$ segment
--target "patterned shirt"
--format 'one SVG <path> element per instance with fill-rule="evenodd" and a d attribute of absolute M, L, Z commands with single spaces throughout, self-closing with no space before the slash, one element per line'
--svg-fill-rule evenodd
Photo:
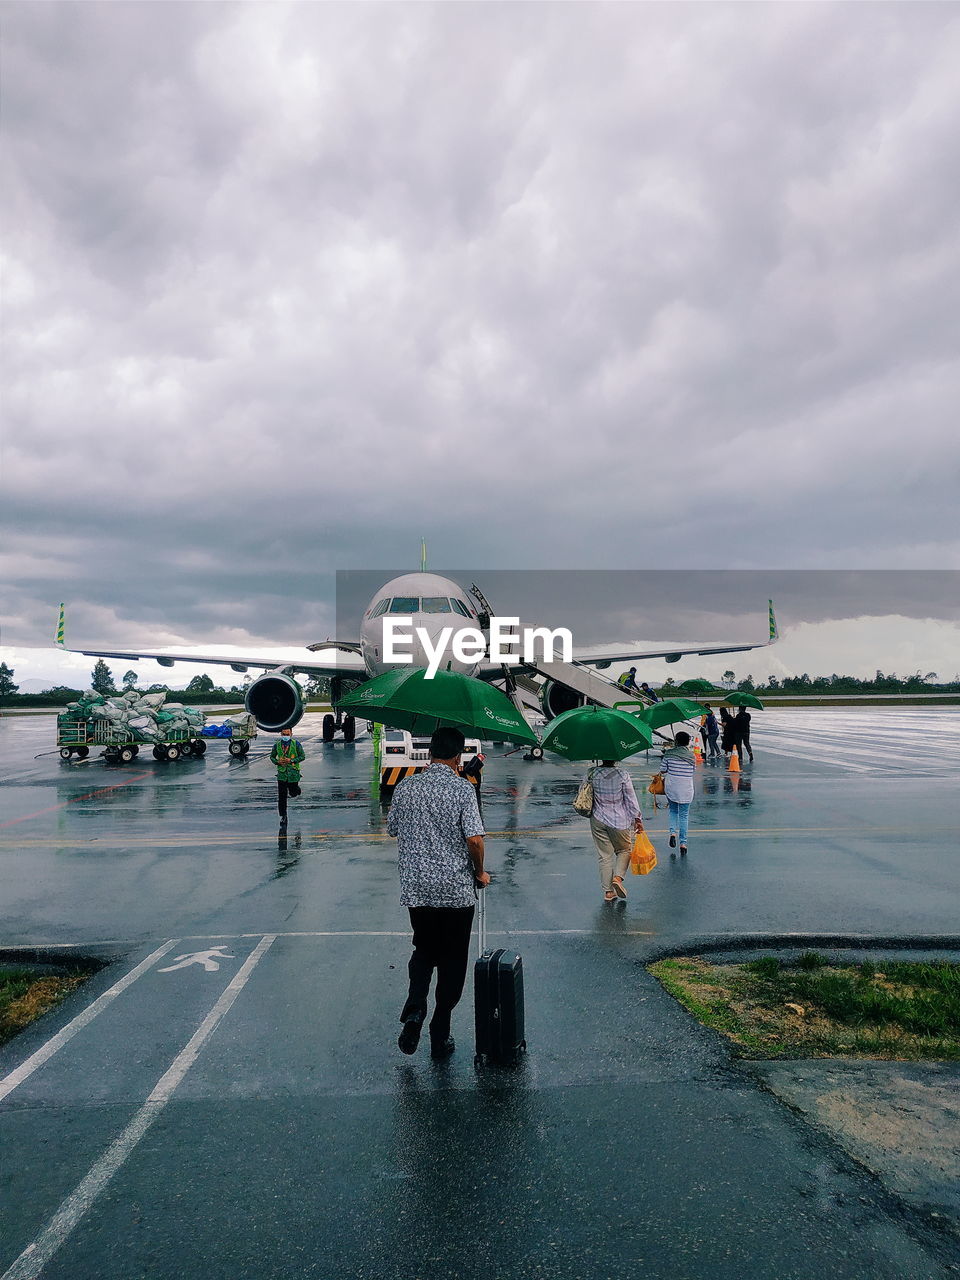
<path fill-rule="evenodd" d="M 618 767 L 605 767 L 601 766 L 592 771 L 593 795 L 594 799 L 592 817 L 602 825 L 619 830 L 625 830 L 634 826 L 634 819 L 641 813 L 632 780 L 624 770 Z"/>
<path fill-rule="evenodd" d="M 471 907 L 476 901 L 474 866 L 467 850 L 467 837 L 484 835 L 474 787 L 444 764 L 433 762 L 426 770 L 397 784 L 387 820 L 388 833 L 398 837 L 398 863 L 402 905 L 410 907 Z"/>

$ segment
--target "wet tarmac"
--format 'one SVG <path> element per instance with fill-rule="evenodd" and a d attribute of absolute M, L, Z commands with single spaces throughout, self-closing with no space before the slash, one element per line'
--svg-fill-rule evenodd
<path fill-rule="evenodd" d="M 663 809 L 643 808 L 662 863 L 649 877 L 631 879 L 627 904 L 602 904 L 588 825 L 570 809 L 582 769 L 555 759 L 533 764 L 493 747 L 483 781 L 489 870 L 488 926 L 524 954 L 529 1055 L 519 1072 L 474 1072 L 469 997 L 454 1017 L 459 1052 L 445 1065 L 401 1057 L 394 1043 L 410 944 L 368 740 L 324 747 L 313 715 L 297 729 L 308 753 L 302 800 L 292 803 L 288 834 L 278 836 L 268 738 L 241 760 L 214 741 L 204 759 L 116 766 L 51 756 L 54 721 L 44 716 L 0 719 L 0 947 L 116 958 L 62 1008 L 0 1052 L 3 1159 L 3 1276 L 112 1277 L 434 1276 L 931 1277 L 952 1274 L 955 1247 L 740 1072 L 717 1037 L 693 1024 L 646 973 L 642 963 L 662 952 L 810 936 L 896 940 L 919 949 L 960 932 L 960 717 L 954 709 L 771 711 L 754 716 L 754 760 L 736 777 L 717 764 L 700 766 L 687 859 L 669 859 Z M 642 783 L 657 766 L 653 754 L 628 765 Z"/>

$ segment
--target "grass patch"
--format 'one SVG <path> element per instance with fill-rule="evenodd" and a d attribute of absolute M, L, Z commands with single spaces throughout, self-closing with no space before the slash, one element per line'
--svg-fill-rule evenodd
<path fill-rule="evenodd" d="M 0 971 L 0 1044 L 5 1043 L 42 1015 L 54 1007 L 92 975 L 89 970 L 40 977 L 34 970 L 16 969 Z"/>
<path fill-rule="evenodd" d="M 739 1057 L 762 1058 L 795 1057 L 858 1057 L 901 1060 L 960 1060 L 960 965 L 947 963 L 836 964 L 811 951 L 789 966 L 770 956 L 744 965 L 714 965 L 698 957 L 666 959 L 649 966 L 662 985 L 705 1025 L 715 1028 L 734 1042 Z"/>

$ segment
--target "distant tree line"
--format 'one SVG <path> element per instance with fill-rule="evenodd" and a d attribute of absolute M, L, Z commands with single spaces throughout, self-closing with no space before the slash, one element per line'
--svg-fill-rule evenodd
<path fill-rule="evenodd" d="M 797 676 L 771 677 L 765 682 L 755 681 L 750 674 L 737 682 L 735 673 L 731 669 L 723 675 L 724 683 L 745 692 L 807 696 L 822 694 L 908 694 L 927 693 L 960 694 L 960 673 L 952 681 L 941 682 L 935 672 L 900 677 L 877 670 L 873 680 L 838 674 L 813 677 L 806 673 Z M 166 692 L 172 700 L 186 704 L 207 703 L 242 704 L 251 678 L 229 688 L 216 685 L 210 676 L 202 674 L 193 677 L 183 691 L 156 683 L 138 691 L 145 693 Z M 19 694 L 17 685 L 13 682 L 14 670 L 0 662 L 0 703 L 9 706 L 59 706 L 78 699 L 82 690 L 60 685 L 36 694 Z M 106 696 L 138 688 L 136 672 L 128 669 L 118 689 L 108 665 L 100 658 L 92 671 L 90 687 Z M 303 697 L 309 701 L 327 701 L 330 695 L 330 680 L 322 677 L 310 677 L 303 686 Z M 679 683 L 670 676 L 660 690 L 668 694 Z"/>
<path fill-rule="evenodd" d="M 242 686 L 235 684 L 228 688 L 216 685 L 210 675 L 198 674 L 192 678 L 185 689 L 171 689 L 163 684 L 155 683 L 143 688 L 139 688 L 137 673 L 131 669 L 126 672 L 118 688 L 109 666 L 100 658 L 93 669 L 89 687 L 104 696 L 111 696 L 134 689 L 142 693 L 166 692 L 171 700 L 190 705 L 209 702 L 242 705 L 251 679 L 247 678 Z M 18 685 L 13 682 L 14 670 L 0 662 L 0 701 L 3 705 L 27 707 L 61 706 L 78 699 L 84 691 L 68 686 L 57 686 L 39 693 L 20 694 Z M 314 701 L 329 699 L 330 682 L 327 678 L 311 677 L 303 689 L 305 700 Z"/>
<path fill-rule="evenodd" d="M 807 672 L 797 676 L 771 677 L 765 681 L 755 681 L 751 674 L 738 681 L 733 671 L 724 672 L 723 681 L 728 687 L 735 686 L 739 691 L 773 695 L 778 694 L 815 696 L 819 694 L 898 694 L 937 693 L 960 694 L 960 673 L 951 682 L 941 682 L 934 671 L 924 675 L 918 672 L 903 678 L 877 670 L 873 679 L 863 679 L 853 676 L 836 674 L 812 677 Z M 668 688 L 676 683 L 671 677 L 662 688 Z"/>

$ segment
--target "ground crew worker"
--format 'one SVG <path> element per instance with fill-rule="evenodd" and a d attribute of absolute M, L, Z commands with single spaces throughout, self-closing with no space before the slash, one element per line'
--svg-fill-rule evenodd
<path fill-rule="evenodd" d="M 622 673 L 617 682 L 624 691 L 640 693 L 636 682 L 635 678 L 637 667 L 631 667 L 628 672 Z"/>
<path fill-rule="evenodd" d="M 295 798 L 300 795 L 301 762 L 305 759 L 305 752 L 300 742 L 292 737 L 292 729 L 288 727 L 281 730 L 280 739 L 274 744 L 270 758 L 277 768 L 278 796 L 278 808 L 281 830 L 287 826 L 287 797 Z"/>

